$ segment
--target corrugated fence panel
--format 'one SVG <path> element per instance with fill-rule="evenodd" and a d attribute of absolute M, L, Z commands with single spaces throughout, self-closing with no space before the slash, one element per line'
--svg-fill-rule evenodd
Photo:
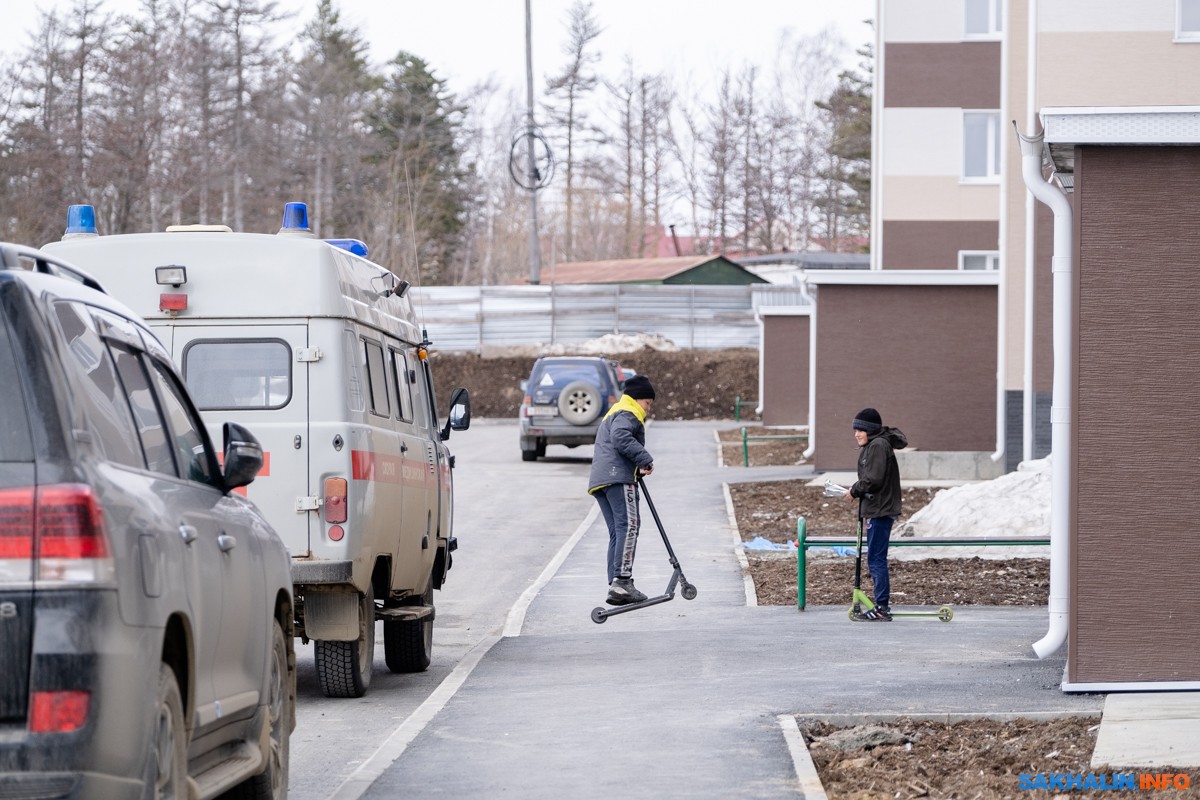
<path fill-rule="evenodd" d="M 439 350 L 479 352 L 484 346 L 583 343 L 607 334 L 657 334 L 683 348 L 710 349 L 758 346 L 759 331 L 754 309 L 774 305 L 806 305 L 809 299 L 796 286 L 688 286 L 617 284 L 607 285 L 441 287 L 412 288 L 414 303 Z"/>

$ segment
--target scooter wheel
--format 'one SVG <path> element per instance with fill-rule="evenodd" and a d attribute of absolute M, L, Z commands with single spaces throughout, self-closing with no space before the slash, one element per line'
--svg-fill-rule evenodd
<path fill-rule="evenodd" d="M 689 601 L 695 599 L 698 593 L 697 588 L 691 584 L 684 584 L 681 589 L 681 594 L 684 599 Z"/>
<path fill-rule="evenodd" d="M 604 607 L 597 607 L 592 610 L 591 615 L 592 621 L 598 624 L 603 624 L 607 618 Z"/>
<path fill-rule="evenodd" d="M 949 606 L 941 606 L 938 611 L 938 619 L 943 622 L 948 622 L 952 620 L 954 615 L 952 608 Z"/>
<path fill-rule="evenodd" d="M 852 621 L 857 621 L 856 616 L 856 610 L 854 606 L 852 606 L 847 609 L 847 614 L 848 618 Z"/>

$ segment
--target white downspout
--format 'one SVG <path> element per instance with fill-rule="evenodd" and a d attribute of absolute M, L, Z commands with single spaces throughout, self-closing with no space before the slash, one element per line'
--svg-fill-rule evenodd
<path fill-rule="evenodd" d="M 999 171 L 1001 177 L 999 188 L 998 252 L 997 319 L 995 414 L 995 451 L 990 455 L 991 462 L 1003 462 L 1006 455 L 1006 428 L 1007 310 L 1008 282 L 1007 243 L 1008 215 L 1007 210 L 1009 175 L 1009 149 L 1001 145 Z M 1000 119 L 1004 118 L 1010 104 L 1009 91 L 1009 62 L 1011 46 L 1011 25 L 1012 3 L 1006 3 L 1004 7 L 1003 34 L 1001 45 Z M 1001 472 L 1005 466 L 1001 463 Z"/>
<path fill-rule="evenodd" d="M 1051 422 L 1052 483 L 1051 490 L 1049 624 L 1048 634 L 1033 644 L 1034 653 L 1042 659 L 1056 652 L 1066 640 L 1068 629 L 1068 557 L 1069 496 L 1071 472 L 1070 451 L 1070 384 L 1073 359 L 1071 335 L 1073 328 L 1072 273 L 1073 229 L 1071 205 L 1064 192 L 1051 185 L 1043 176 L 1041 159 L 1044 134 L 1029 138 L 1021 134 L 1014 121 L 1022 152 L 1022 177 L 1029 191 L 1052 210 L 1054 219 L 1052 270 L 1053 278 L 1053 372 Z"/>
<path fill-rule="evenodd" d="M 758 396 L 757 404 L 755 412 L 761 420 L 764 407 L 764 392 L 765 352 L 765 320 L 763 319 L 761 307 L 756 310 L 756 320 L 758 324 L 759 357 L 758 362 L 758 384 L 757 388 Z"/>
<path fill-rule="evenodd" d="M 806 461 L 812 457 L 815 451 L 815 415 L 816 393 L 816 368 L 817 348 L 816 344 L 817 332 L 817 304 L 814 296 L 809 317 L 810 321 L 809 336 L 809 401 L 808 424 L 808 446 L 802 454 L 802 459 Z"/>

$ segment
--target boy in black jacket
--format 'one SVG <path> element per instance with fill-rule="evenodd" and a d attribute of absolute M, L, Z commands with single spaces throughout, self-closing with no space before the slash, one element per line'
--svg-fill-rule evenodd
<path fill-rule="evenodd" d="M 902 498 L 898 466 L 893 450 L 907 447 L 907 439 L 899 429 L 883 426 L 879 412 L 873 408 L 866 408 L 859 412 L 853 420 L 854 437 L 860 448 L 858 463 L 858 479 L 850 488 L 846 498 L 859 500 L 859 516 L 864 522 L 868 551 L 868 567 L 873 581 L 875 609 L 863 611 L 857 618 L 866 621 L 892 621 L 889 605 L 890 597 L 890 584 L 887 558 L 890 535 L 895 518 L 900 515 Z"/>

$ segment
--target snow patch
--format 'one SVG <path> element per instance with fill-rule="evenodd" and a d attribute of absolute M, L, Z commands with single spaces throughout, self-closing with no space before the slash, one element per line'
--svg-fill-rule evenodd
<path fill-rule="evenodd" d="M 585 342 L 569 344 L 560 343 L 501 346 L 485 346 L 481 354 L 484 358 L 491 357 L 515 356 L 534 357 L 557 355 L 607 355 L 621 353 L 634 353 L 647 348 L 658 351 L 675 352 L 681 350 L 675 343 L 659 334 L 641 333 L 643 334 L 608 334 Z"/>

